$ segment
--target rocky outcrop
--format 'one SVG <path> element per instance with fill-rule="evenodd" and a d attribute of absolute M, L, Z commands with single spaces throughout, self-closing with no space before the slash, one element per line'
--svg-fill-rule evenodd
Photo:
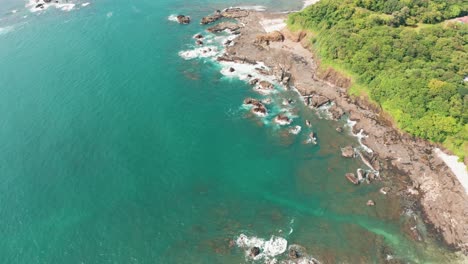
<path fill-rule="evenodd" d="M 212 23 L 222 18 L 238 18 L 245 17 L 249 15 L 249 11 L 239 8 L 229 8 L 222 11 L 217 10 L 214 14 L 207 16 L 202 18 L 201 23 L 202 24 L 204 25 Z"/>
<path fill-rule="evenodd" d="M 317 108 L 330 102 L 330 99 L 324 96 L 318 94 L 314 94 L 312 95 L 307 97 L 306 102 L 308 106 L 312 107 Z"/>
<path fill-rule="evenodd" d="M 329 112 L 331 113 L 333 119 L 335 120 L 339 120 L 344 114 L 344 110 L 340 107 L 335 104 L 329 108 Z"/>
<path fill-rule="evenodd" d="M 267 45 L 271 42 L 283 42 L 285 38 L 284 39 L 284 35 L 281 32 L 277 31 L 273 31 L 273 32 L 262 34 L 257 35 L 255 42 L 255 43 L 260 44 L 267 44 Z"/>
<path fill-rule="evenodd" d="M 283 125 L 287 125 L 291 124 L 292 120 L 287 116 L 283 114 L 281 114 L 277 115 L 274 119 L 274 121 L 276 124 Z"/>
<path fill-rule="evenodd" d="M 244 104 L 252 106 L 251 111 L 253 113 L 259 116 L 263 116 L 262 117 L 267 115 L 267 110 L 265 106 L 259 100 L 251 98 L 247 98 L 244 100 Z"/>
<path fill-rule="evenodd" d="M 223 55 L 218 57 L 217 56 L 217 61 L 233 62 L 238 63 L 245 64 L 249 64 L 253 65 L 257 64 L 257 62 L 253 60 L 251 60 L 245 57 L 234 56 L 230 56 L 226 54 Z"/>
<path fill-rule="evenodd" d="M 188 24 L 192 21 L 191 20 L 189 16 L 182 15 L 178 15 L 177 18 L 178 23 L 183 24 Z"/>
<path fill-rule="evenodd" d="M 252 247 L 250 250 L 249 256 L 250 255 L 251 257 L 255 257 L 260 254 L 260 248 L 258 247 Z"/>
<path fill-rule="evenodd" d="M 212 33 L 216 33 L 221 32 L 227 30 L 234 32 L 238 31 L 242 26 L 240 24 L 231 22 L 222 22 L 206 30 Z"/>

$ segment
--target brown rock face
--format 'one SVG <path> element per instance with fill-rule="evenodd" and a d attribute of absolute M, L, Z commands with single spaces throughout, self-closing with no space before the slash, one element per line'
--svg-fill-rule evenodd
<path fill-rule="evenodd" d="M 271 42 L 283 42 L 285 38 L 283 34 L 281 32 L 277 31 L 272 31 L 274 32 L 263 34 L 257 35 L 255 42 L 256 43 L 264 43 L 268 44 Z"/>

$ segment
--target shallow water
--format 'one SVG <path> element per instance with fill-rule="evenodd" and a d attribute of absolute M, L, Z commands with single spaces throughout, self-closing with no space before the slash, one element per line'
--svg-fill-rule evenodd
<path fill-rule="evenodd" d="M 323 120 L 301 104 L 296 93 L 279 88 L 269 109 L 271 113 L 281 111 L 281 98 L 294 98 L 294 124 L 303 126 L 300 135 L 292 135 L 284 128 L 273 125 L 269 116 L 266 121 L 251 115 L 241 104 L 247 96 L 262 98 L 244 81 L 221 75 L 222 67 L 209 58 L 184 60 L 178 52 L 194 49 L 192 35 L 204 30 L 196 21 L 213 10 L 235 5 L 262 5 L 273 11 L 297 10 L 302 6 L 302 1 L 230 1 L 214 0 L 192 1 L 146 0 L 92 1 L 84 8 L 80 2 L 69 12 L 51 8 L 44 12 L 32 13 L 19 1 L 8 0 L 0 8 L 0 147 L 0 257 L 3 263 L 241 263 L 245 261 L 244 249 L 228 245 L 241 234 L 267 239 L 276 235 L 307 248 L 309 254 L 325 263 L 344 262 L 380 262 L 387 254 L 412 262 L 445 262 L 450 255 L 428 237 L 425 244 L 413 241 L 401 230 L 408 217 L 400 213 L 404 202 L 377 193 L 383 183 L 354 187 L 345 180 L 344 174 L 366 166 L 356 159 L 346 160 L 340 157 L 340 147 L 358 142 L 349 133 L 339 134 L 334 129 L 346 123 Z M 167 19 L 171 14 L 190 14 L 196 23 L 183 27 Z M 318 145 L 302 144 L 311 130 L 303 125 L 306 118 L 311 120 L 318 139 Z M 377 207 L 364 206 L 368 198 L 376 201 Z"/>

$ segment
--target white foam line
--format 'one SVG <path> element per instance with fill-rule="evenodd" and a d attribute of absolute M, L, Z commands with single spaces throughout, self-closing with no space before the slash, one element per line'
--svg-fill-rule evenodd
<path fill-rule="evenodd" d="M 360 145 L 366 152 L 371 153 L 374 151 L 368 147 L 364 144 L 362 143 L 362 139 L 368 137 L 368 136 L 364 134 L 364 130 L 362 129 L 356 134 L 353 133 L 353 129 L 354 125 L 358 122 L 354 121 L 353 121 L 348 118 L 347 123 L 346 125 L 350 127 L 351 134 L 357 138 Z"/>
<path fill-rule="evenodd" d="M 30 0 L 26 5 L 27 9 L 28 7 L 31 12 L 37 12 L 45 10 L 49 8 L 50 7 L 54 7 L 58 9 L 60 9 L 64 11 L 70 11 L 74 9 L 75 5 L 74 3 L 70 3 L 54 2 L 47 3 L 43 0 L 37 0 L 39 1 L 34 0 Z"/>
<path fill-rule="evenodd" d="M 0 27 L 0 35 L 6 34 L 12 31 L 14 28 L 13 26 L 8 26 L 6 27 Z"/>
<path fill-rule="evenodd" d="M 251 10 L 255 11 L 260 12 L 266 11 L 266 7 L 264 6 L 258 5 L 254 5 L 252 6 L 242 6 L 230 7 L 233 8 L 238 8 L 246 10 Z"/>
<path fill-rule="evenodd" d="M 434 151 L 437 156 L 444 161 L 444 162 L 451 170 L 455 175 L 464 188 L 466 193 L 468 193 L 468 174 L 466 165 L 463 163 L 458 161 L 458 157 L 456 156 L 448 155 L 438 148 L 435 148 Z"/>
<path fill-rule="evenodd" d="M 253 260 L 258 260 L 262 259 L 269 260 L 274 257 L 283 253 L 287 250 L 287 244 L 288 244 L 287 240 L 281 237 L 273 236 L 268 240 L 264 240 L 264 239 L 253 236 L 249 237 L 243 234 L 241 234 L 236 240 L 237 246 L 241 248 L 246 249 L 246 256 L 249 256 L 250 250 L 253 247 L 258 247 L 261 253 L 254 257 Z"/>

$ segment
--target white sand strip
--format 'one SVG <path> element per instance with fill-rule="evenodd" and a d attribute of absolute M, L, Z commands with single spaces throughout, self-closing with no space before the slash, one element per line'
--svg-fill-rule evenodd
<path fill-rule="evenodd" d="M 465 192 L 468 193 L 468 174 L 466 165 L 463 163 L 458 161 L 458 157 L 449 155 L 443 152 L 438 148 L 435 148 L 434 151 L 437 156 L 442 159 L 445 163 L 457 177 L 459 181 L 465 189 Z"/>
<path fill-rule="evenodd" d="M 285 28 L 286 26 L 285 20 L 283 19 L 263 19 L 260 23 L 263 27 L 266 32 L 269 33 L 275 31 L 279 31 Z"/>
<path fill-rule="evenodd" d="M 305 0 L 304 3 L 303 9 L 320 1 L 318 0 Z"/>

